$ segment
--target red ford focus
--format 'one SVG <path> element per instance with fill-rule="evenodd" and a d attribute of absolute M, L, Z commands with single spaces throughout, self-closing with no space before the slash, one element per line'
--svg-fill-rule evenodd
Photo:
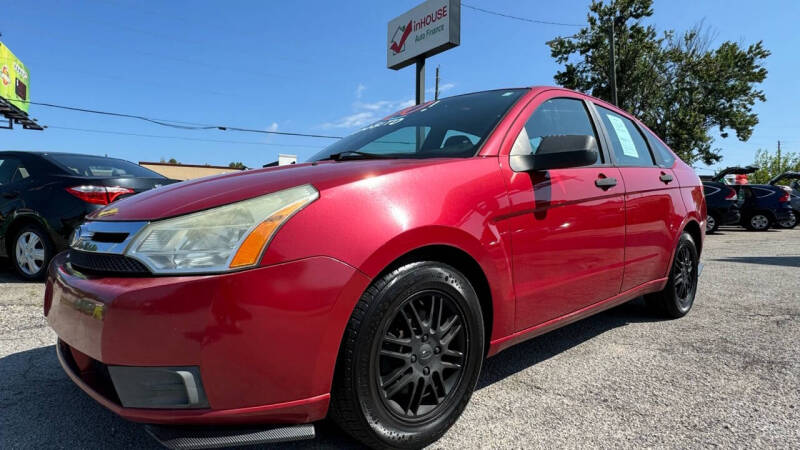
<path fill-rule="evenodd" d="M 97 401 L 126 419 L 149 424 L 153 434 L 170 447 L 184 447 L 280 441 L 314 436 L 313 423 L 329 415 L 347 432 L 370 447 L 417 448 L 434 442 L 455 422 L 469 401 L 484 359 L 514 344 L 640 296 L 662 314 L 675 318 L 686 315 L 695 299 L 706 214 L 702 186 L 692 169 L 677 158 L 658 137 L 625 112 L 591 97 L 555 87 L 487 91 L 453 97 L 402 110 L 331 145 L 305 163 L 183 182 L 121 200 L 92 215 L 74 234 L 70 250 L 57 256 L 50 266 L 43 312 L 59 337 L 58 356 L 69 377 Z"/>

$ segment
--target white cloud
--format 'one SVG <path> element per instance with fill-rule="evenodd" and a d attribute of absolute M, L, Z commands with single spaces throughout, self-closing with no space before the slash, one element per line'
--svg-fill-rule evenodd
<path fill-rule="evenodd" d="M 360 83 L 359 83 L 356 89 L 356 90 L 355 94 L 357 99 L 359 99 L 362 97 L 363 93 L 367 88 L 364 84 Z"/>
<path fill-rule="evenodd" d="M 455 83 L 442 83 L 444 84 L 440 84 L 439 89 L 440 94 L 447 91 L 452 89 L 455 87 Z M 431 94 L 435 93 L 435 85 L 434 87 L 426 89 L 426 93 L 430 93 Z"/>
<path fill-rule="evenodd" d="M 267 129 L 267 131 L 273 132 L 278 131 L 279 127 L 278 123 L 277 122 L 273 122 Z"/>
<path fill-rule="evenodd" d="M 375 113 L 370 111 L 359 112 L 345 116 L 335 121 L 324 123 L 322 128 L 351 128 L 364 126 L 375 121 L 376 117 Z"/>
<path fill-rule="evenodd" d="M 414 105 L 414 100 L 380 100 L 372 102 L 365 102 L 357 101 L 353 103 L 353 113 L 333 121 L 321 124 L 323 128 L 353 128 L 362 127 L 378 120 L 398 110 Z"/>

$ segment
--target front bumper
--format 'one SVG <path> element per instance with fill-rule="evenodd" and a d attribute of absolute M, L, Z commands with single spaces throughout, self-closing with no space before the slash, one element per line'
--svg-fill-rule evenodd
<path fill-rule="evenodd" d="M 72 269 L 61 254 L 51 263 L 45 294 L 45 314 L 50 325 L 58 335 L 60 359 L 68 375 L 93 398 L 116 413 L 132 421 L 163 424 L 211 424 L 308 423 L 323 418 L 327 412 L 331 381 L 342 333 L 355 303 L 369 282 L 367 277 L 352 267 L 332 258 L 316 257 L 229 274 L 201 276 L 131 278 L 108 278 L 88 277 Z M 184 372 L 196 373 L 205 402 L 156 408 L 127 407 L 113 377 L 103 375 L 120 366 L 127 368 L 185 368 Z"/>

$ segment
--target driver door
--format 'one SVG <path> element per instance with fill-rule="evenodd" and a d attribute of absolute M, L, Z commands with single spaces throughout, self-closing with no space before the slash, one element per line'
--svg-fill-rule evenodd
<path fill-rule="evenodd" d="M 603 139 L 598 135 L 592 111 L 582 98 L 557 91 L 553 93 L 545 92 L 533 99 L 510 130 L 507 140 L 513 140 L 511 147 L 500 159 L 509 190 L 512 211 L 506 228 L 511 234 L 513 279 L 516 296 L 516 330 L 523 330 L 560 317 L 620 293 L 624 265 L 625 221 L 624 185 L 619 170 L 611 165 Z M 543 137 L 551 135 L 590 135 L 595 137 L 600 151 L 599 160 L 592 166 L 533 172 L 516 172 L 510 167 L 508 154 L 535 153 Z"/>

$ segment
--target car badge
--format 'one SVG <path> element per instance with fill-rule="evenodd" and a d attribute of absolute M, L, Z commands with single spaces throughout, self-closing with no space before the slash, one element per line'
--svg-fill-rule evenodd
<path fill-rule="evenodd" d="M 116 214 L 118 213 L 118 208 L 113 208 L 109 209 L 104 209 L 99 212 L 98 212 L 97 216 L 100 217 L 104 217 Z"/>

